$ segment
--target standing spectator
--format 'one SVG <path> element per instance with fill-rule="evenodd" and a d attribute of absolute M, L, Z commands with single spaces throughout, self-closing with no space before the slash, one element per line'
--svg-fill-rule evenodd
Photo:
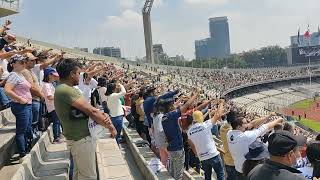
<path fill-rule="evenodd" d="M 31 53 L 27 53 L 26 56 L 27 56 L 26 67 L 26 68 L 22 73 L 25 77 L 31 84 L 32 85 L 31 89 L 32 97 L 32 114 L 33 112 L 32 127 L 33 133 L 35 136 L 38 130 L 38 124 L 40 116 L 40 109 L 41 99 L 45 98 L 44 97 L 44 96 L 41 89 L 38 78 L 32 70 L 35 66 L 37 61 L 37 57 L 33 56 Z"/>
<path fill-rule="evenodd" d="M 143 124 L 145 116 L 144 114 L 143 107 L 144 98 L 143 100 L 144 93 L 143 90 L 140 90 L 139 95 L 138 93 L 138 98 L 135 102 L 136 110 L 138 117 L 138 121 L 136 123 L 136 128 L 139 135 L 143 137 L 142 134 L 143 132 L 144 134 L 143 127 L 144 129 L 143 125 L 144 126 Z M 148 135 L 145 135 L 145 139 L 147 136 Z"/>
<path fill-rule="evenodd" d="M 10 73 L 7 79 L 5 86 L 5 91 L 8 96 L 12 99 L 11 108 L 12 113 L 16 116 L 16 142 L 20 158 L 23 158 L 26 154 L 28 150 L 28 141 L 32 138 L 31 131 L 32 111 L 32 98 L 30 88 L 31 90 L 31 85 L 25 78 L 21 73 L 25 68 L 25 63 L 26 57 L 19 55 L 14 55 L 10 60 L 8 66 L 8 70 Z"/>
<path fill-rule="evenodd" d="M 164 114 L 164 109 L 165 101 L 161 99 L 158 99 L 156 103 L 155 108 L 153 128 L 154 136 L 155 140 L 155 144 L 156 146 L 159 150 L 160 159 L 163 165 L 166 166 L 167 166 L 168 155 L 166 138 L 164 132 L 162 125 L 162 118 Z"/>
<path fill-rule="evenodd" d="M 245 160 L 244 154 L 248 153 L 250 144 L 257 140 L 257 138 L 263 135 L 269 131 L 277 124 L 282 123 L 282 117 L 274 121 L 264 124 L 274 113 L 269 114 L 271 115 L 255 120 L 254 120 L 249 123 L 247 119 L 241 116 L 234 116 L 227 119 L 231 125 L 233 130 L 231 130 L 227 133 L 227 137 L 229 149 L 235 164 L 235 168 L 237 172 L 237 176 L 239 180 L 244 179 L 242 170 L 242 166 Z"/>
<path fill-rule="evenodd" d="M 82 179 L 93 180 L 97 179 L 96 168 L 95 146 L 89 132 L 88 125 L 89 117 L 96 122 L 109 129 L 113 138 L 116 134 L 116 131 L 108 115 L 91 106 L 87 100 L 81 94 L 78 90 L 73 87 L 79 84 L 80 69 L 81 65 L 75 60 L 71 59 L 63 59 L 57 66 L 57 71 L 59 75 L 61 84 L 56 89 L 54 96 L 54 104 L 58 117 L 60 120 L 63 127 L 63 133 L 67 140 L 67 143 L 74 161 L 74 172 L 73 174 L 75 179 Z"/>
<path fill-rule="evenodd" d="M 308 160 L 309 160 L 313 167 L 312 177 L 319 178 L 320 178 L 320 142 L 318 141 L 310 143 L 307 147 L 307 149 L 306 151 Z"/>
<path fill-rule="evenodd" d="M 300 155 L 298 146 L 300 142 L 296 138 L 293 134 L 287 131 L 279 131 L 274 133 L 269 136 L 268 143 L 268 149 L 270 156 L 270 160 L 268 160 L 263 164 L 258 165 L 249 173 L 248 178 L 250 180 L 305 180 L 305 178 L 299 174 L 302 173 L 295 168 L 291 167 L 296 164 L 297 159 Z"/>
<path fill-rule="evenodd" d="M 223 144 L 223 148 L 224 152 L 223 157 L 225 165 L 225 167 L 227 175 L 227 180 L 234 180 L 237 178 L 237 174 L 235 168 L 234 162 L 229 149 L 227 138 L 227 132 L 231 130 L 233 130 L 232 129 L 231 125 L 227 122 L 224 122 L 220 129 L 220 134 L 221 140 Z M 227 118 L 231 116 L 230 112 L 227 116 Z"/>
<path fill-rule="evenodd" d="M 120 98 L 123 98 L 126 93 L 126 91 L 123 85 L 119 83 L 110 83 L 107 87 L 107 93 L 106 91 L 107 99 L 107 105 L 110 111 L 111 120 L 117 131 L 117 134 L 116 139 L 118 144 L 121 143 L 122 139 L 121 138 L 121 134 L 123 126 L 123 121 L 124 111 L 121 104 Z M 116 93 L 116 89 L 119 88 L 120 88 L 120 92 L 118 93 Z"/>
<path fill-rule="evenodd" d="M 267 147 L 260 141 L 254 141 L 249 147 L 249 152 L 245 155 L 245 159 L 246 159 L 243 165 L 243 174 L 246 176 L 248 176 L 249 172 L 255 167 L 259 164 L 260 164 L 264 163 L 267 158 L 269 158 L 269 153 Z"/>
<path fill-rule="evenodd" d="M 201 111 L 194 111 L 193 116 L 194 124 L 189 128 L 188 133 L 189 142 L 193 151 L 198 157 L 202 163 L 203 169 L 205 173 L 205 180 L 211 180 L 212 174 L 212 168 L 217 175 L 217 180 L 224 180 L 224 172 L 222 160 L 219 152 L 216 147 L 214 140 L 213 140 L 211 131 L 212 127 L 217 121 L 221 119 L 221 117 L 224 113 L 223 102 L 219 104 L 218 110 L 212 118 L 204 122 L 204 118 Z"/>
<path fill-rule="evenodd" d="M 42 92 L 43 92 L 46 105 L 50 118 L 50 119 L 53 124 L 53 131 L 54 141 L 52 142 L 59 143 L 61 142 L 60 135 L 61 132 L 60 127 L 60 121 L 55 111 L 54 102 L 54 95 L 55 89 L 52 83 L 58 80 L 59 76 L 55 69 L 54 69 L 50 67 L 45 69 L 44 70 L 44 76 L 42 88 Z"/>
<path fill-rule="evenodd" d="M 151 115 L 152 111 L 153 113 L 154 104 L 156 101 L 155 92 L 156 88 L 154 87 L 151 87 L 147 88 L 145 93 L 144 96 L 143 106 L 144 116 L 144 120 L 143 133 L 145 133 L 147 141 L 148 141 L 151 146 L 151 138 L 149 132 L 150 134 L 152 123 L 153 123 L 153 119 Z"/>
<path fill-rule="evenodd" d="M 100 78 L 98 78 L 97 91 L 98 91 L 100 103 L 103 108 L 103 109 L 105 113 L 109 113 L 109 110 L 107 104 L 107 98 L 106 93 L 107 89 L 106 85 L 107 87 L 107 82 L 106 78 L 102 77 Z"/>
<path fill-rule="evenodd" d="M 185 113 L 190 105 L 194 102 L 199 95 L 199 92 L 196 92 L 186 103 L 179 108 L 175 109 L 174 104 L 174 99 L 170 98 L 171 99 L 167 99 L 167 103 L 164 107 L 164 115 L 162 119 L 162 124 L 166 137 L 168 144 L 167 150 L 168 150 L 170 162 L 169 171 L 172 176 L 176 179 L 182 179 L 183 170 L 185 157 L 184 156 L 183 145 L 183 141 L 181 129 L 178 120 L 180 116 L 181 118 L 181 114 Z"/>

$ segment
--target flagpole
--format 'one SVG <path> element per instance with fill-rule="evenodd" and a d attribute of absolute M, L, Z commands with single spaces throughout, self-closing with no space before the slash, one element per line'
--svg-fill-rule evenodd
<path fill-rule="evenodd" d="M 311 62 L 310 58 L 310 54 L 308 55 L 309 65 L 309 80 L 310 86 L 312 82 L 311 77 L 311 69 L 310 60 Z M 311 37 L 309 37 L 308 40 L 308 44 L 309 54 L 310 52 L 310 41 Z M 309 28 L 309 25 L 308 26 Z M 309 29 L 308 30 L 309 32 Z"/>

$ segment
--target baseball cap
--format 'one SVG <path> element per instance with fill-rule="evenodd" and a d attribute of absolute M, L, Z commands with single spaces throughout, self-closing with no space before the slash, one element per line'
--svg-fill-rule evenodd
<path fill-rule="evenodd" d="M 47 67 L 49 68 L 44 69 L 44 76 L 46 77 L 50 75 L 51 74 L 57 77 L 59 77 L 59 75 L 55 69 L 51 67 Z"/>
<path fill-rule="evenodd" d="M 34 60 L 39 59 L 33 55 L 34 54 L 27 52 L 29 53 L 26 53 L 27 60 Z"/>
<path fill-rule="evenodd" d="M 18 61 L 22 61 L 26 59 L 26 57 L 18 54 L 13 55 L 10 59 L 10 62 L 13 63 L 17 62 Z"/>
<path fill-rule="evenodd" d="M 259 160 L 264 159 L 269 157 L 269 155 L 268 148 L 260 141 L 257 141 L 253 142 L 253 143 L 249 145 L 249 151 L 245 156 L 246 159 L 249 160 Z"/>
<path fill-rule="evenodd" d="M 193 114 L 193 120 L 197 122 L 198 123 L 202 123 L 204 121 L 204 117 L 202 112 L 200 111 L 194 111 Z"/>
<path fill-rule="evenodd" d="M 279 131 L 270 135 L 268 139 L 268 150 L 270 154 L 270 155 L 279 156 L 283 156 L 295 148 L 299 146 L 302 146 L 305 142 L 300 138 L 299 138 L 288 131 Z"/>
<path fill-rule="evenodd" d="M 11 47 L 9 46 L 5 46 L 7 47 L 4 47 L 4 51 L 9 52 L 15 50 Z"/>
<path fill-rule="evenodd" d="M 146 92 L 146 93 L 150 93 L 154 91 L 156 88 L 153 86 L 149 86 L 151 87 L 147 87 Z"/>

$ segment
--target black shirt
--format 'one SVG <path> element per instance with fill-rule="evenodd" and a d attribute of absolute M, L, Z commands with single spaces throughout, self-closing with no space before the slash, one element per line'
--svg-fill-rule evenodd
<path fill-rule="evenodd" d="M 305 179 L 301 174 L 300 176 L 300 171 L 294 168 L 272 161 L 268 160 L 263 164 L 261 164 L 254 168 L 248 175 L 248 180 L 305 180 Z"/>

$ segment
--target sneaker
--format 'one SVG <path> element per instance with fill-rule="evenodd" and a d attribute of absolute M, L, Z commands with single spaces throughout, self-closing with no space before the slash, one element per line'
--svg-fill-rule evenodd
<path fill-rule="evenodd" d="M 56 138 L 58 139 L 53 140 L 53 144 L 59 144 L 63 142 L 60 138 Z"/>
<path fill-rule="evenodd" d="M 22 163 L 25 159 L 26 156 L 22 156 L 24 157 L 20 157 L 19 160 L 19 164 L 23 164 Z"/>

